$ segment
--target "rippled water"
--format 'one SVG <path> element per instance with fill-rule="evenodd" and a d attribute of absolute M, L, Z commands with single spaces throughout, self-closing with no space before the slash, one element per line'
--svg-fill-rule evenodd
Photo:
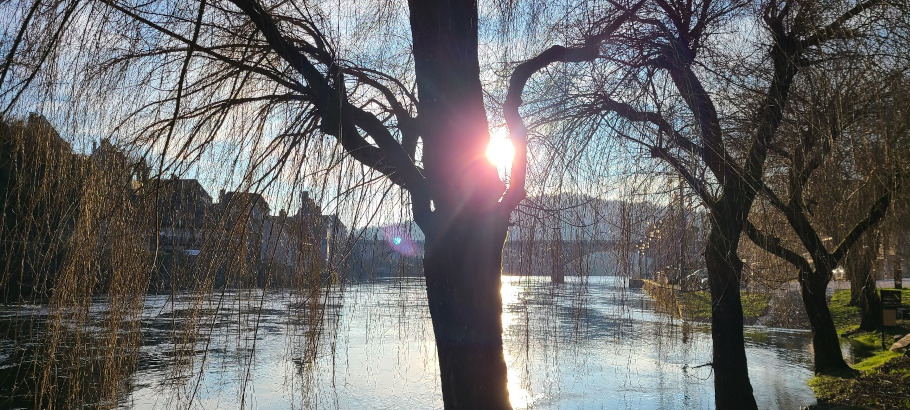
<path fill-rule="evenodd" d="M 236 291 L 205 295 L 147 295 L 141 317 L 142 348 L 138 351 L 138 369 L 123 376 L 123 394 L 118 394 L 120 407 L 144 409 L 196 408 L 201 409 L 267 408 L 386 409 L 426 409 L 442 407 L 434 342 L 423 280 L 412 278 L 351 285 L 309 298 L 286 292 Z M 656 409 L 713 408 L 713 375 L 706 363 L 711 361 L 709 327 L 703 324 L 688 324 L 654 312 L 646 295 L 623 287 L 621 279 L 612 277 L 570 278 L 567 284 L 554 286 L 544 277 L 503 277 L 505 355 L 509 371 L 509 392 L 515 408 Z M 810 332 L 747 326 L 746 337 L 751 379 L 760 408 L 795 409 L 815 402 L 807 383 L 811 375 Z M 40 343 L 41 337 L 13 341 L 12 334 L 35 334 L 50 316 L 45 306 L 0 306 L 0 323 L 8 331 L 0 336 L 0 394 L 11 397 L 0 406 L 31 407 L 30 370 L 15 363 Z M 108 302 L 101 297 L 93 305 L 85 331 L 102 335 Z M 95 359 L 80 360 L 91 375 Z M 98 348 L 85 354 L 104 354 Z"/>
<path fill-rule="evenodd" d="M 165 342 L 173 327 L 168 325 L 198 299 L 188 296 L 172 304 L 166 296 L 149 296 L 145 327 L 158 330 L 147 331 L 140 369 L 133 377 L 134 389 L 123 405 L 138 408 L 236 408 L 241 405 L 256 408 L 442 408 L 435 349 L 422 279 L 399 279 L 377 283 L 346 286 L 344 291 L 322 296 L 328 307 L 320 323 L 325 327 L 315 339 L 305 331 L 315 322 L 290 294 L 233 293 L 206 297 L 201 322 L 215 325 L 210 335 L 200 338 L 191 354 L 193 370 L 176 371 L 172 354 L 176 347 Z M 697 367 L 711 361 L 709 328 L 702 325 L 683 325 L 653 311 L 642 292 L 624 290 L 618 278 L 597 277 L 553 287 L 546 278 L 503 278 L 505 355 L 509 369 L 509 393 L 516 408 L 712 408 L 713 398 L 711 367 Z M 815 402 L 806 382 L 812 376 L 808 332 L 748 327 L 747 333 L 750 374 L 760 408 L 795 408 Z"/>

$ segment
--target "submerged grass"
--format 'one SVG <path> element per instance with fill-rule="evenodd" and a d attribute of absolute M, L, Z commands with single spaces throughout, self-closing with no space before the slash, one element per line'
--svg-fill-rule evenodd
<path fill-rule="evenodd" d="M 833 294 L 829 307 L 839 334 L 849 339 L 858 355 L 863 358 L 852 365 L 861 375 L 853 377 L 817 376 L 809 382 L 821 404 L 830 404 L 845 405 L 879 409 L 910 409 L 910 358 L 906 354 L 887 350 L 898 336 L 902 336 L 910 331 L 910 320 L 905 319 L 898 322 L 898 326 L 886 328 L 884 333 L 885 349 L 882 348 L 882 332 L 859 332 L 860 312 L 858 307 L 849 306 L 850 290 L 838 290 Z M 902 299 L 905 303 L 910 300 L 910 289 L 902 289 Z"/>
<path fill-rule="evenodd" d="M 645 280 L 643 288 L 656 303 L 659 310 L 690 320 L 701 321 L 708 321 L 712 316 L 711 303 L 711 296 L 709 292 L 704 290 L 694 291 L 681 291 L 678 286 L 662 284 L 651 280 Z M 746 319 L 754 319 L 767 314 L 771 295 L 766 293 L 749 292 L 743 291 L 741 295 L 743 314 Z"/>
<path fill-rule="evenodd" d="M 705 291 L 696 291 L 692 292 L 678 292 L 678 298 L 681 312 L 687 318 L 697 320 L 711 318 L 711 297 L 709 292 Z M 771 297 L 769 294 L 758 293 L 754 292 L 742 292 L 741 295 L 744 317 L 749 318 L 756 318 L 764 315 L 767 311 Z"/>

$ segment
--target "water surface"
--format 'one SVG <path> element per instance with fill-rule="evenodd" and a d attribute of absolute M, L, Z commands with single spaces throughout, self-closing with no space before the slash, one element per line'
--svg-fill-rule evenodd
<path fill-rule="evenodd" d="M 317 315 L 301 297 L 279 292 L 230 292 L 201 298 L 186 294 L 174 301 L 167 296 L 149 296 L 145 312 L 146 344 L 142 350 L 141 367 L 132 378 L 133 389 L 122 405 L 137 408 L 236 408 L 241 405 L 254 408 L 338 408 L 343 409 L 442 408 L 437 363 L 423 280 L 406 278 L 346 286 L 344 290 L 318 296 L 327 308 Z M 702 324 L 685 324 L 652 310 L 647 295 L 623 288 L 621 279 L 612 277 L 570 278 L 567 284 L 554 286 L 544 277 L 503 277 L 505 355 L 509 371 L 510 396 L 516 408 L 665 409 L 713 407 L 713 375 L 710 367 L 711 349 L 709 328 Z M 746 331 L 750 374 L 759 408 L 798 408 L 815 402 L 807 381 L 812 377 L 809 332 L 750 327 Z M 192 352 L 169 342 L 176 322 L 209 323 L 211 330 L 200 335 Z M 193 360 L 189 365 L 175 367 L 175 356 Z M 190 314 L 202 303 L 201 314 Z"/>

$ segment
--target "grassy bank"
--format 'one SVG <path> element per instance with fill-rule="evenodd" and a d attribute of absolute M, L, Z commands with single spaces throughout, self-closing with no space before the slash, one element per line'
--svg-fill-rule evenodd
<path fill-rule="evenodd" d="M 860 308 L 848 306 L 850 297 L 850 290 L 839 290 L 834 293 L 829 306 L 839 334 L 849 339 L 853 346 L 853 351 L 863 358 L 852 366 L 861 372 L 859 376 L 851 377 L 817 376 L 810 383 L 821 405 L 827 403 L 881 409 L 910 409 L 910 359 L 906 355 L 882 349 L 882 332 L 862 332 L 857 330 L 860 322 Z M 905 319 L 898 322 L 898 326 L 885 329 L 885 348 L 889 348 L 897 336 L 902 336 L 910 332 L 910 320 Z M 910 289 L 902 289 L 902 300 L 905 305 L 910 301 Z"/>
<path fill-rule="evenodd" d="M 656 303 L 658 310 L 691 320 L 702 321 L 708 321 L 711 317 L 711 297 L 709 291 L 681 291 L 675 286 L 662 284 L 649 280 L 645 280 L 643 288 Z M 741 293 L 744 316 L 747 320 L 758 318 L 767 312 L 771 296 L 767 294 L 748 292 Z"/>
<path fill-rule="evenodd" d="M 705 291 L 696 291 L 692 292 L 679 292 L 678 297 L 681 311 L 684 317 L 695 320 L 711 318 L 711 297 L 709 292 Z M 748 292 L 742 292 L 741 297 L 743 309 L 743 316 L 748 319 L 763 316 L 766 312 L 768 308 L 771 296 L 767 294 Z"/>

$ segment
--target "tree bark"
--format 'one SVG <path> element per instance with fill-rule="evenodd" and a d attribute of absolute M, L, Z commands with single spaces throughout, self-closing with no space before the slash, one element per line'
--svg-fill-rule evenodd
<path fill-rule="evenodd" d="M 743 312 L 740 294 L 740 279 L 743 265 L 736 252 L 743 223 L 719 207 L 719 211 L 712 212 L 712 224 L 704 256 L 709 276 L 712 304 L 712 331 L 715 396 L 715 406 L 719 409 L 757 409 L 752 387 L 749 379 L 743 331 Z"/>
<path fill-rule="evenodd" d="M 423 143 L 421 162 L 428 185 L 428 203 L 420 204 L 421 198 L 413 192 L 414 216 L 427 238 L 424 264 L 428 299 L 436 340 L 444 404 L 447 409 L 510 409 L 507 385 L 507 371 L 502 349 L 501 259 L 510 211 L 500 201 L 505 189 L 494 166 L 485 159 L 484 153 L 489 142 L 489 133 L 480 78 L 478 54 L 478 18 L 476 1 L 452 0 L 442 2 L 410 0 L 409 5 L 416 79 L 418 90 L 418 126 Z"/>
<path fill-rule="evenodd" d="M 871 252 L 862 246 L 867 244 L 868 240 L 863 240 L 861 244 L 857 244 L 857 246 L 849 251 L 845 259 L 846 276 L 850 282 L 851 288 L 850 306 L 859 306 L 863 293 L 863 287 L 865 283 L 865 278 L 871 269 L 872 265 Z"/>
<path fill-rule="evenodd" d="M 881 301 L 877 291 L 876 284 L 874 276 L 870 269 L 865 276 L 865 281 L 862 287 L 861 297 L 858 305 L 861 311 L 861 322 L 859 329 L 865 331 L 873 331 L 882 327 Z"/>
<path fill-rule="evenodd" d="M 850 250 L 846 258 L 846 272 L 851 284 L 851 296 L 850 305 L 860 307 L 861 323 L 859 329 L 865 331 L 872 331 L 877 329 L 881 326 L 880 301 L 876 289 L 876 285 L 872 270 L 877 248 L 877 244 L 873 232 L 868 232 L 861 241 Z"/>
<path fill-rule="evenodd" d="M 428 298 L 436 340 L 444 402 L 447 409 L 511 409 L 507 385 L 507 371 L 503 353 L 502 330 L 501 268 L 502 248 L 506 234 L 507 219 L 493 214 L 478 214 L 468 211 L 451 217 L 452 223 L 436 232 L 429 240 L 424 262 Z"/>
<path fill-rule="evenodd" d="M 856 372 L 844 361 L 840 347 L 839 338 L 827 303 L 826 290 L 829 281 L 824 272 L 830 272 L 830 267 L 822 263 L 816 266 L 816 272 L 800 272 L 800 283 L 802 296 L 811 327 L 815 366 L 815 374 L 839 374 Z"/>

